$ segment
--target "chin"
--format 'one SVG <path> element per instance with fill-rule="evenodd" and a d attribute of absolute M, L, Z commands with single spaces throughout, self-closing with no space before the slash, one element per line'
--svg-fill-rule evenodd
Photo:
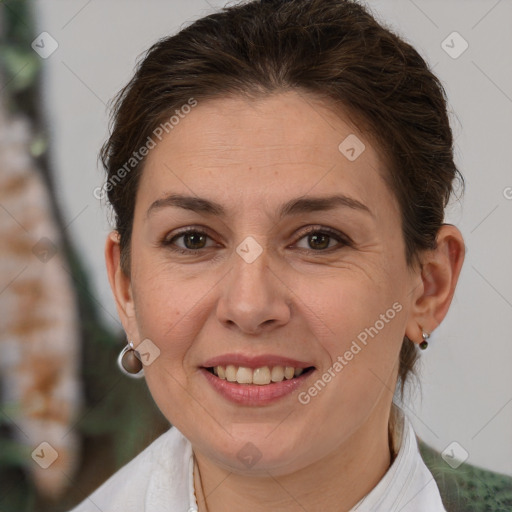
<path fill-rule="evenodd" d="M 255 434 L 253 430 L 259 427 L 255 424 L 250 424 L 245 432 L 242 428 L 237 428 L 237 435 L 232 437 L 226 432 L 221 438 L 215 432 L 211 432 L 211 437 L 195 433 L 199 438 L 197 443 L 191 438 L 193 446 L 219 466 L 227 471 L 239 474 L 249 474 L 255 476 L 268 476 L 269 473 L 275 476 L 288 474 L 307 466 L 315 460 L 317 451 L 314 446 L 307 447 L 303 439 L 294 439 L 284 432 L 274 435 L 268 435 L 265 429 Z"/>

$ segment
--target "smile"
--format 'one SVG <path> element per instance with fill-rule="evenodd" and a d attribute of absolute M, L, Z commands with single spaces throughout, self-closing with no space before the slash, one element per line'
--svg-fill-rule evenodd
<path fill-rule="evenodd" d="M 270 367 L 266 366 L 253 369 L 246 367 L 232 365 L 222 366 L 218 365 L 214 367 L 201 367 L 200 371 L 212 388 L 221 396 L 229 401 L 238 405 L 255 406 L 261 406 L 270 404 L 290 395 L 299 388 L 306 386 L 305 382 L 315 372 L 315 367 L 300 368 L 277 366 Z"/>

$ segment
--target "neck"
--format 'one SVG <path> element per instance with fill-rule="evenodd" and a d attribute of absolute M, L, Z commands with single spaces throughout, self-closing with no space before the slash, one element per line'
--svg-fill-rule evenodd
<path fill-rule="evenodd" d="M 224 510 L 251 512 L 263 512 L 271 508 L 286 512 L 295 512 L 299 510 L 334 510 L 348 512 L 377 485 L 388 469 L 393 459 L 390 449 L 388 430 L 389 417 L 389 407 L 384 415 L 376 408 L 364 424 L 348 439 L 326 457 L 317 461 L 313 464 L 286 475 L 275 477 L 268 473 L 268 477 L 253 477 L 230 472 L 220 468 L 201 454 L 194 452 L 200 474 L 201 486 L 195 476 L 196 495 L 200 512 L 219 512 Z"/>

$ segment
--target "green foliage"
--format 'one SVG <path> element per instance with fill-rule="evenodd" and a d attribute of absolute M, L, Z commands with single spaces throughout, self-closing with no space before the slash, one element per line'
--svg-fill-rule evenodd
<path fill-rule="evenodd" d="M 30 449 L 13 440 L 6 437 L 0 437 L 0 468 L 11 467 L 17 467 L 21 468 L 25 466 L 30 458 L 31 453 Z"/>
<path fill-rule="evenodd" d="M 35 493 L 31 491 L 26 477 L 21 469 L 14 468 L 7 469 L 0 467 L 0 512 L 22 512 L 35 511 Z"/>
<path fill-rule="evenodd" d="M 40 64 L 36 54 L 30 48 L 30 52 L 23 48 L 5 45 L 0 45 L 0 65 L 4 71 L 6 78 L 6 86 L 11 93 L 16 93 L 25 90 L 33 84 L 37 76 Z"/>
<path fill-rule="evenodd" d="M 0 3 L 3 16 L 3 26 L 4 32 L 0 41 L 0 69 L 4 77 L 5 93 L 16 100 L 17 96 L 20 101 L 12 101 L 8 104 L 14 109 L 23 103 L 27 93 L 36 81 L 41 65 L 41 60 L 30 46 L 34 37 L 32 29 L 31 6 L 27 0 L 18 0 L 9 2 L 5 1 Z"/>

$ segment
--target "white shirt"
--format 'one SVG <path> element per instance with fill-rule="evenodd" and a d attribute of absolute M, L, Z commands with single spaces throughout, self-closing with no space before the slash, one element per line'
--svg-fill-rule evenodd
<path fill-rule="evenodd" d="M 118 471 L 71 512 L 197 512 L 197 503 L 195 497 L 193 476 L 194 462 L 191 444 L 176 427 L 171 427 L 142 452 Z M 401 415 L 402 429 L 398 429 L 399 451 L 393 463 L 375 488 L 350 511 L 358 512 L 446 512 L 441 499 L 436 483 L 421 457 L 413 428 L 406 416 Z"/>

